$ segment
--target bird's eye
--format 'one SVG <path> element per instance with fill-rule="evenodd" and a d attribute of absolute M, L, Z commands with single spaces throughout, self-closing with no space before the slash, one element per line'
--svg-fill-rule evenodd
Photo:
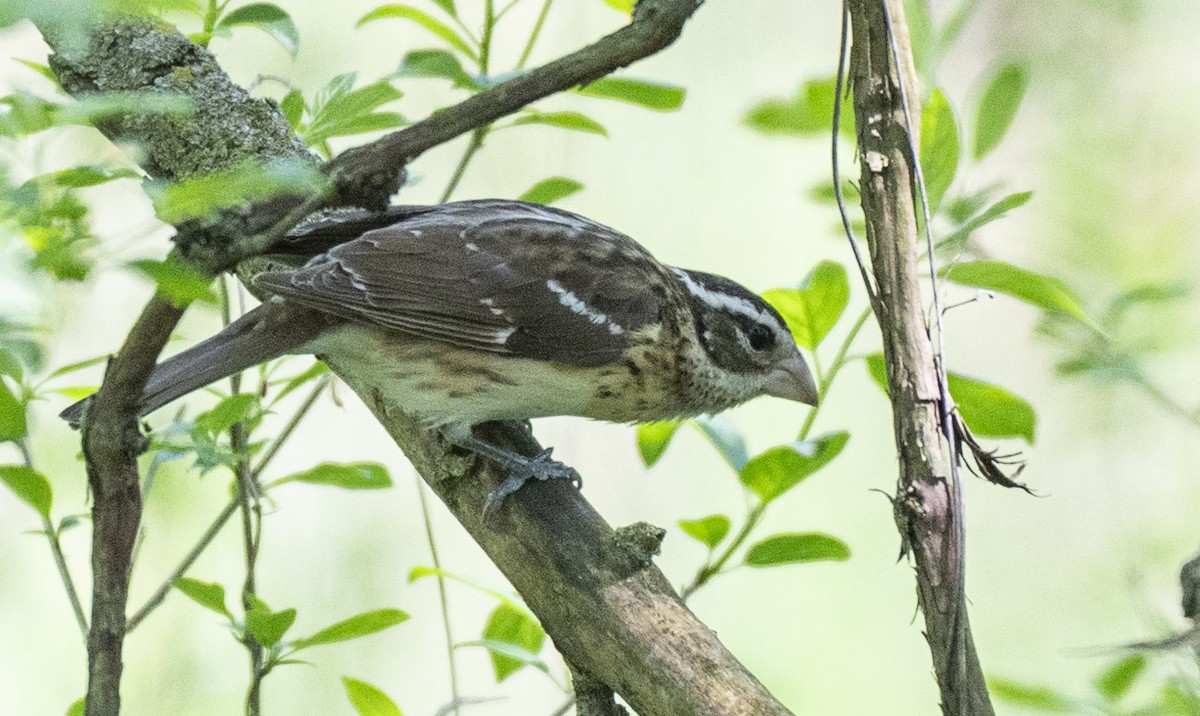
<path fill-rule="evenodd" d="M 748 341 L 751 348 L 756 351 L 762 351 L 767 350 L 774 346 L 775 338 L 773 332 L 761 324 L 756 324 L 750 328 L 747 334 Z"/>

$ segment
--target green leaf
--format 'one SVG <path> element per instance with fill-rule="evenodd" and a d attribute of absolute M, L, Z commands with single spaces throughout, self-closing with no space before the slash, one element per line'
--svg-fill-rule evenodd
<path fill-rule="evenodd" d="M 303 115 L 306 108 L 306 104 L 303 98 L 301 91 L 293 89 L 286 94 L 279 102 L 281 110 L 292 128 L 297 131 L 302 127 Z"/>
<path fill-rule="evenodd" d="M 529 612 L 510 603 L 501 603 L 491 613 L 482 633 L 484 642 L 498 642 L 513 645 L 536 657 L 543 645 L 545 638 L 545 633 L 539 622 Z M 497 684 L 501 682 L 520 669 L 531 662 L 489 649 Z"/>
<path fill-rule="evenodd" d="M 0 318 L 0 375 L 9 375 L 20 383 L 26 370 L 39 374 L 46 363 L 46 357 L 42 353 L 42 346 L 31 333 L 37 331 L 36 327 L 16 323 Z M 0 423 L 5 421 L 0 416 Z"/>
<path fill-rule="evenodd" d="M 188 114 L 193 106 L 185 95 L 162 92 L 100 92 L 77 98 L 67 105 L 47 100 L 27 92 L 17 92 L 0 98 L 0 106 L 6 106 L 8 111 L 0 112 L 0 135 L 17 137 L 36 133 L 55 126 L 70 124 L 88 125 L 117 115 Z"/>
<path fill-rule="evenodd" d="M 634 0 L 603 0 L 605 4 L 612 8 L 628 15 L 632 14 L 634 4 Z"/>
<path fill-rule="evenodd" d="M 166 185 L 153 185 L 147 189 L 153 198 L 157 216 L 166 223 L 177 224 L 189 219 L 202 218 L 222 210 L 266 199 L 277 195 L 290 193 L 307 195 L 320 190 L 327 180 L 312 164 L 301 160 L 276 160 L 265 164 L 249 161 L 228 170 Z"/>
<path fill-rule="evenodd" d="M 34 181 L 49 183 L 64 188 L 81 188 L 99 185 L 113 180 L 126 178 L 135 179 L 140 179 L 141 175 L 132 169 L 124 168 L 116 168 L 97 165 L 81 165 L 35 177 Z"/>
<path fill-rule="evenodd" d="M 948 388 L 960 414 L 971 431 L 982 437 L 1019 437 L 1031 444 L 1035 442 L 1036 413 L 1028 402 L 1002 387 L 950 371 L 947 376 Z M 887 394 L 889 390 L 883 353 L 874 353 L 865 357 L 865 365 L 872 380 Z"/>
<path fill-rule="evenodd" d="M 960 157 L 960 147 L 957 123 L 951 106 L 940 89 L 935 89 L 930 100 L 922 110 L 921 126 L 920 159 L 931 216 L 936 213 L 942 198 L 952 183 L 955 176 Z"/>
<path fill-rule="evenodd" d="M 56 368 L 54 372 L 50 373 L 47 378 L 60 378 L 64 375 L 67 375 L 93 366 L 97 366 L 110 358 L 107 354 L 105 355 L 98 355 L 82 361 L 73 362 L 59 368 Z"/>
<path fill-rule="evenodd" d="M 356 463 L 323 463 L 309 470 L 293 474 L 275 481 L 272 486 L 295 482 L 319 485 L 328 485 L 352 490 L 365 489 L 382 489 L 392 485 L 389 473 L 382 464 L 368 462 Z"/>
<path fill-rule="evenodd" d="M 717 514 L 693 520 L 681 520 L 677 523 L 685 533 L 703 544 L 712 550 L 727 536 L 731 526 L 731 521 L 727 516 Z"/>
<path fill-rule="evenodd" d="M 756 567 L 766 567 L 779 565 L 820 561 L 847 561 L 850 557 L 850 549 L 844 542 L 827 534 L 817 533 L 788 533 L 774 535 L 764 539 L 751 546 L 745 557 L 745 564 Z"/>
<path fill-rule="evenodd" d="M 311 109 L 311 120 L 301 133 L 305 141 L 312 145 L 321 145 L 331 138 L 387 129 L 403 124 L 403 118 L 394 112 L 375 112 L 379 107 L 402 97 L 402 93 L 386 81 L 379 81 L 353 90 L 356 74 L 352 72 L 336 76 L 315 95 Z"/>
<path fill-rule="evenodd" d="M 397 609 L 380 609 L 362 613 L 325 628 L 310 636 L 295 640 L 292 645 L 296 651 L 305 648 L 347 641 L 367 636 L 399 624 L 409 619 L 409 614 Z"/>
<path fill-rule="evenodd" d="M 647 467 L 654 465 L 662 456 L 682 423 L 678 421 L 663 421 L 657 422 L 644 423 L 637 426 L 637 444 L 640 456 Z"/>
<path fill-rule="evenodd" d="M 283 388 L 273 396 L 272 404 L 277 402 L 287 395 L 306 384 L 320 377 L 329 373 L 328 367 L 325 363 L 318 361 L 314 361 L 312 365 L 304 371 L 286 380 Z M 272 385 L 277 384 L 273 380 Z"/>
<path fill-rule="evenodd" d="M 547 205 L 552 204 L 578 192 L 585 187 L 581 182 L 565 177 L 558 176 L 541 180 L 518 197 L 520 200 Z"/>
<path fill-rule="evenodd" d="M 26 406 L 11 390 L 6 382 L 0 378 L 0 442 L 20 440 L 26 436 L 28 431 L 26 417 Z"/>
<path fill-rule="evenodd" d="M 581 113 L 572 111 L 544 112 L 530 110 L 521 114 L 512 124 L 512 126 L 537 124 L 561 128 L 576 131 L 601 135 L 607 137 L 608 135 L 606 128 L 598 122 Z"/>
<path fill-rule="evenodd" d="M 32 327 L 7 321 L 0 317 L 0 375 L 9 375 L 19 383 L 26 370 L 33 372 L 40 372 L 44 365 L 44 356 L 40 343 L 29 334 L 37 329 Z M 1 424 L 4 418 L 0 418 Z"/>
<path fill-rule="evenodd" d="M 57 77 L 48 65 L 43 64 L 20 58 L 11 58 L 16 62 L 26 67 L 57 85 L 58 81 Z"/>
<path fill-rule="evenodd" d="M 657 111 L 673 111 L 679 109 L 683 102 L 686 94 L 685 89 L 679 86 L 620 77 L 605 77 L 576 89 L 581 94 L 591 97 L 615 100 L 633 104 Z"/>
<path fill-rule="evenodd" d="M 193 424 L 213 435 L 225 432 L 235 424 L 247 422 L 258 405 L 258 395 L 254 393 L 240 393 L 223 398 L 216 406 L 196 417 Z"/>
<path fill-rule="evenodd" d="M 392 4 L 379 7 L 367 13 L 357 22 L 356 27 L 360 27 L 370 22 L 382 19 L 400 19 L 412 21 L 434 34 L 455 49 L 475 62 L 479 61 L 478 53 L 456 32 L 444 23 L 418 8 L 402 4 Z"/>
<path fill-rule="evenodd" d="M 0 478 L 17 497 L 34 509 L 45 519 L 49 519 L 53 500 L 53 494 L 51 484 L 45 476 L 33 469 L 25 466 L 8 465 L 0 467 Z"/>
<path fill-rule="evenodd" d="M 70 705 L 66 712 L 65 716 L 85 716 L 85 711 L 86 697 L 81 697 Z"/>
<path fill-rule="evenodd" d="M 1025 204 L 1029 201 L 1034 193 L 1028 191 L 1010 194 L 999 200 L 980 214 L 966 222 L 949 234 L 937 241 L 937 247 L 942 250 L 955 253 L 961 250 L 966 239 L 975 231 L 985 225 L 1003 217 L 1008 212 Z"/>
<path fill-rule="evenodd" d="M 723 414 L 707 416 L 701 415 L 686 422 L 697 429 L 714 447 L 735 471 L 740 471 L 749 461 L 748 453 L 744 438 L 737 426 L 729 417 Z"/>
<path fill-rule="evenodd" d="M 438 577 L 456 581 L 507 604 L 518 605 L 512 597 L 470 578 L 461 576 L 439 568 L 424 566 L 417 566 L 412 569 L 407 580 L 412 583 L 420 579 L 428 577 Z"/>
<path fill-rule="evenodd" d="M 998 145 L 1012 124 L 1028 86 L 1028 73 L 1025 65 L 1009 64 L 999 70 L 986 89 L 979 106 L 976 121 L 974 143 L 974 157 L 980 160 Z"/>
<path fill-rule="evenodd" d="M 1032 685 L 995 677 L 991 677 L 986 680 L 989 691 L 997 700 L 1022 708 L 1046 712 L 1067 713 L 1075 713 L 1076 707 L 1072 700 L 1059 692 L 1049 687 Z"/>
<path fill-rule="evenodd" d="M 294 22 L 288 13 L 278 6 L 270 3 L 253 3 L 236 9 L 223 17 L 217 24 L 218 29 L 247 26 L 262 30 L 274 39 L 294 58 L 297 54 L 299 42 L 299 34 Z"/>
<path fill-rule="evenodd" d="M 220 301 L 212 288 L 214 278 L 203 274 L 182 259 L 172 254 L 165 260 L 159 261 L 147 259 L 133 261 L 129 265 L 154 281 L 159 294 L 177 307 L 184 307 L 195 301 L 215 304 Z"/>
<path fill-rule="evenodd" d="M 810 80 L 803 83 L 792 98 L 770 98 L 759 103 L 749 110 L 743 118 L 743 123 L 762 134 L 804 137 L 815 135 L 827 135 L 831 132 L 834 102 L 835 78 Z M 848 136 L 854 136 L 853 108 L 847 102 L 843 102 L 839 130 Z"/>
<path fill-rule="evenodd" d="M 841 264 L 826 260 L 818 264 L 806 277 L 798 289 L 775 289 L 764 292 L 763 298 L 779 311 L 790 329 L 797 344 L 813 351 L 828 334 L 840 318 L 848 304 L 849 284 L 845 269 Z"/>
<path fill-rule="evenodd" d="M 1144 654 L 1138 653 L 1126 657 L 1118 661 L 1099 675 L 1095 681 L 1096 691 L 1110 703 L 1115 704 L 1127 695 L 1148 664 L 1148 660 Z"/>
<path fill-rule="evenodd" d="M 777 498 L 806 478 L 821 469 L 841 452 L 849 438 L 849 432 L 839 431 L 822 435 L 812 439 L 774 447 L 752 458 L 740 472 L 741 482 L 761 499 L 764 504 Z"/>
<path fill-rule="evenodd" d="M 1046 275 L 1029 271 L 1001 261 L 976 261 L 953 265 L 946 273 L 946 278 L 958 284 L 1003 293 L 1045 310 L 1060 312 L 1076 319 L 1090 327 L 1096 327 L 1095 322 L 1084 312 L 1077 297 L 1062 281 Z"/>
<path fill-rule="evenodd" d="M 365 682 L 345 676 L 343 676 L 342 681 L 346 692 L 347 698 L 360 716 L 404 716 L 398 706 L 381 690 Z"/>
<path fill-rule="evenodd" d="M 226 606 L 225 599 L 225 590 L 223 586 L 215 582 L 211 583 L 184 577 L 180 577 L 171 582 L 174 587 L 200 605 L 210 610 L 227 617 L 232 621 L 233 617 Z"/>
<path fill-rule="evenodd" d="M 259 602 L 245 614 L 245 625 L 248 632 L 263 646 L 271 647 L 278 643 L 294 622 L 296 615 L 296 610 L 291 608 L 272 613 L 263 603 Z"/>
<path fill-rule="evenodd" d="M 431 0 L 452 17 L 458 18 L 454 0 Z"/>
<path fill-rule="evenodd" d="M 449 51 L 438 49 L 409 51 L 404 57 L 400 66 L 392 76 L 397 77 L 432 78 L 449 79 L 454 87 L 475 90 L 480 88 L 479 82 L 465 71 L 456 55 Z"/>
<path fill-rule="evenodd" d="M 1036 415 L 1032 406 L 1022 398 L 999 386 L 950 371 L 947 376 L 948 389 L 962 418 L 973 433 L 979 436 L 1004 438 L 1019 437 L 1032 445 L 1035 440 Z"/>
<path fill-rule="evenodd" d="M 487 639 L 462 642 L 455 644 L 455 648 L 474 647 L 483 647 L 493 654 L 502 656 L 507 658 L 535 668 L 548 674 L 549 670 L 544 661 L 534 653 L 522 647 L 507 642 Z"/>

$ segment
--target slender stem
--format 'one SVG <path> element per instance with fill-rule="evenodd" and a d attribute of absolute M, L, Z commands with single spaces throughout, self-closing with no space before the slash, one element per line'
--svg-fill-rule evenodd
<path fill-rule="evenodd" d="M 58 534 L 48 516 L 42 516 L 44 534 L 48 540 L 54 560 L 85 642 L 88 636 L 88 629 L 87 620 L 72 577 L 66 564 L 65 557 Z M 32 454 L 25 439 L 16 440 L 17 446 L 22 455 L 24 465 L 31 470 L 35 469 L 33 463 Z"/>
<path fill-rule="evenodd" d="M 683 588 L 681 595 L 684 602 L 696 591 L 721 572 L 727 562 L 742 546 L 765 513 L 766 504 L 759 502 L 749 510 L 746 520 L 741 529 L 730 543 L 728 543 L 715 562 L 708 562 L 700 568 L 690 584 Z M 848 363 L 847 354 L 853 342 L 873 312 L 869 305 L 860 315 L 845 336 L 828 371 L 824 373 L 819 381 L 820 404 L 810 409 L 797 438 L 804 441 L 809 434 L 821 407 L 825 404 L 828 392 L 839 371 Z M 814 355 L 814 366 L 817 365 Z"/>
<path fill-rule="evenodd" d="M 438 551 L 433 530 L 431 513 L 425 491 L 426 487 L 419 475 L 414 475 L 427 539 L 433 564 L 437 571 L 436 576 L 442 620 L 447 652 L 452 702 L 454 704 L 453 713 L 458 716 L 460 699 L 455 656 L 455 643 L 450 622 L 446 581 L 443 575 Z"/>
<path fill-rule="evenodd" d="M 857 335 L 873 312 L 869 305 L 860 315 L 843 340 L 828 372 L 819 383 L 819 393 L 822 405 L 827 399 L 828 393 L 838 372 L 849 362 L 846 357 L 849 349 Z M 806 439 L 811 430 L 819 411 L 819 406 L 815 406 L 809 410 L 798 436 L 801 440 Z"/>
<path fill-rule="evenodd" d="M 1151 399 L 1170 412 L 1174 413 L 1188 422 L 1194 427 L 1200 427 L 1200 412 L 1194 412 L 1177 402 L 1165 391 L 1153 383 L 1139 371 L 1136 372 L 1135 384 L 1143 389 Z"/>
<path fill-rule="evenodd" d="M 553 0 L 544 0 L 543 4 L 530 36 L 521 54 L 517 63 L 517 69 L 523 69 L 526 64 L 543 27 Z"/>
<path fill-rule="evenodd" d="M 765 512 L 766 504 L 759 501 L 750 511 L 742 528 L 716 561 L 705 565 L 696 575 L 692 582 L 681 590 L 681 597 L 684 602 L 696 591 L 719 573 L 727 562 L 746 540 L 762 518 Z"/>
<path fill-rule="evenodd" d="M 462 179 L 468 164 L 481 147 L 490 127 L 486 126 L 477 129 L 472 133 L 468 144 L 447 186 L 439 200 L 440 204 L 448 201 Z"/>
<path fill-rule="evenodd" d="M 241 513 L 245 562 L 245 576 L 242 592 L 242 602 L 244 609 L 248 610 L 252 607 L 250 599 L 256 592 L 255 570 L 260 536 L 258 529 L 261 525 L 261 508 L 258 501 L 258 490 L 248 462 L 243 460 L 236 465 L 238 481 L 238 498 Z M 247 630 L 244 642 L 249 654 L 251 682 L 247 693 L 246 708 L 247 716 L 259 716 L 261 712 L 261 692 L 260 687 L 264 663 L 262 646 Z M 245 432 L 242 424 L 231 427 L 231 445 L 235 452 L 245 448 Z"/>
<path fill-rule="evenodd" d="M 453 173 L 451 178 L 438 202 L 443 203 L 448 201 L 460 183 L 471 160 L 483 145 L 484 141 L 492 126 L 488 124 L 476 128 L 472 133 L 468 144 Z M 480 41 L 480 54 L 479 65 L 481 75 L 486 77 L 489 71 L 492 37 L 496 19 L 494 4 L 494 0 L 486 0 L 483 31 Z"/>
<path fill-rule="evenodd" d="M 216 537 L 241 504 L 240 496 L 232 499 L 218 515 L 179 564 L 141 608 L 127 621 L 126 632 L 131 631 L 162 603 L 173 587 L 176 580 L 184 576 L 190 568 Z"/>
<path fill-rule="evenodd" d="M 550 716 L 566 716 L 575 705 L 576 704 L 576 700 L 574 696 L 570 696 L 560 707 L 553 712 Z"/>
<path fill-rule="evenodd" d="M 261 525 L 260 491 L 257 484 L 256 475 L 244 453 L 249 443 L 245 423 L 236 423 L 229 428 L 230 448 L 235 455 L 241 455 L 234 467 L 238 488 L 236 500 L 241 512 L 245 565 L 245 574 L 242 591 L 242 607 L 248 611 L 252 608 L 251 598 L 256 592 L 256 567 Z M 261 679 L 265 675 L 263 647 L 247 629 L 243 641 L 248 652 L 250 671 L 250 681 L 246 698 L 246 716 L 261 716 Z M 220 281 L 222 318 L 226 327 L 232 322 L 230 293 L 227 282 Z M 230 375 L 231 395 L 239 394 L 241 387 L 241 373 Z"/>
<path fill-rule="evenodd" d="M 323 390 L 331 384 L 332 380 L 329 375 L 323 375 L 298 409 L 268 447 L 252 472 L 255 481 L 259 480 L 266 468 L 314 405 Z"/>
<path fill-rule="evenodd" d="M 58 534 L 50 520 L 43 516 L 43 526 L 57 568 L 68 597 L 82 636 L 86 642 L 88 632 L 88 623 L 82 605 L 67 565 Z"/>
<path fill-rule="evenodd" d="M 492 37 L 496 21 L 494 0 L 485 0 L 484 9 L 484 24 L 480 41 L 480 60 L 479 64 L 481 73 L 485 76 L 489 73 L 489 68 L 491 45 Z"/>

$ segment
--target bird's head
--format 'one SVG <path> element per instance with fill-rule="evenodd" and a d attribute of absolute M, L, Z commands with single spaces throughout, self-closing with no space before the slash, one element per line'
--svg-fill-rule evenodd
<path fill-rule="evenodd" d="M 818 399 L 816 383 L 784 320 L 777 311 L 760 297 L 737 283 L 716 275 L 681 269 L 673 269 L 688 291 L 699 341 L 709 359 L 736 383 L 737 403 L 758 395 L 769 395 L 816 406 Z"/>

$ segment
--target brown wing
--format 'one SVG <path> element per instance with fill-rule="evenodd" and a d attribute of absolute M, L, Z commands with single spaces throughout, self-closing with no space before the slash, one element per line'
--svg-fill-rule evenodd
<path fill-rule="evenodd" d="M 579 365 L 597 365 L 616 360 L 641 328 L 656 322 L 672 278 L 660 264 L 629 237 L 571 213 L 522 202 L 488 200 L 442 205 L 335 247 L 299 269 L 262 274 L 254 279 L 255 285 L 272 294 L 344 318 L 477 350 Z"/>

